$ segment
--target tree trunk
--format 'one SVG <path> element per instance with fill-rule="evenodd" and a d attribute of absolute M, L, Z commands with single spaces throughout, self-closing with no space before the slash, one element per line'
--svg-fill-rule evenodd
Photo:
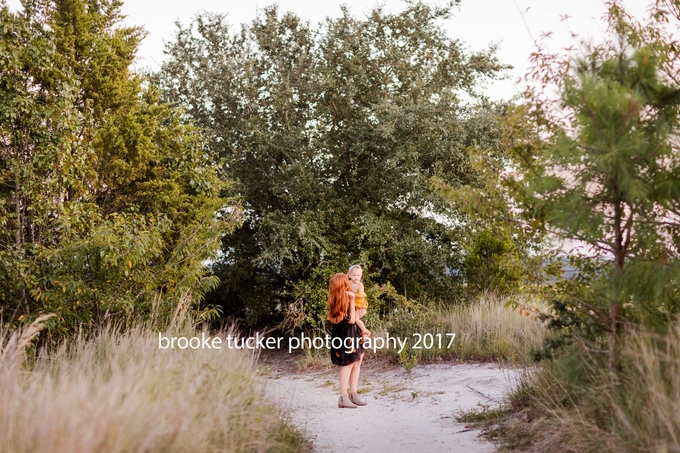
<path fill-rule="evenodd" d="M 23 243 L 23 225 L 22 208 L 21 181 L 19 174 L 19 169 L 17 169 L 15 173 L 15 212 L 17 219 L 15 242 L 17 252 L 20 251 Z M 21 291 L 20 289 L 21 299 L 20 303 L 24 308 L 25 314 L 29 314 L 29 305 L 25 285 L 22 284 Z"/>
<path fill-rule="evenodd" d="M 610 370 L 617 376 L 620 369 L 620 344 L 622 303 L 620 285 L 621 276 L 623 272 L 625 259 L 625 252 L 623 242 L 624 233 L 621 226 L 623 214 L 623 209 L 621 201 L 615 204 L 615 215 L 614 219 L 616 235 L 614 243 L 614 273 L 612 298 L 610 302 L 610 321 L 609 344 L 609 359 Z"/>
<path fill-rule="evenodd" d="M 17 226 L 16 230 L 15 241 L 16 249 L 19 250 L 22 244 L 22 229 L 21 206 L 20 181 L 19 170 L 17 169 L 15 173 L 15 210 Z"/>

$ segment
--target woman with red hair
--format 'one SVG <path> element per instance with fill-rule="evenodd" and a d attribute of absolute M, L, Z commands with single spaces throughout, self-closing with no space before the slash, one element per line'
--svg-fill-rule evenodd
<path fill-rule="evenodd" d="M 357 392 L 361 364 L 363 357 L 363 350 L 360 331 L 356 323 L 357 317 L 354 303 L 355 293 L 350 290 L 348 276 L 343 273 L 338 273 L 332 277 L 329 284 L 328 303 L 329 314 L 328 319 L 332 322 L 331 345 L 331 359 L 332 363 L 339 366 L 340 395 L 338 407 L 343 408 L 355 408 L 367 404 L 359 398 Z M 350 388 L 348 394 L 347 389 L 348 383 Z"/>

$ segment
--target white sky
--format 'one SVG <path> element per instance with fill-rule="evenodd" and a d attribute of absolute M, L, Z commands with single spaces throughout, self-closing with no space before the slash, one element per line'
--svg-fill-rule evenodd
<path fill-rule="evenodd" d="M 514 65 L 510 80 L 496 82 L 489 86 L 487 93 L 492 99 L 508 98 L 518 93 L 514 81 L 527 71 L 529 54 L 535 49 L 532 38 L 538 38 L 542 33 L 554 32 L 550 51 L 556 51 L 574 43 L 570 30 L 586 39 L 602 40 L 602 32 L 606 27 L 601 19 L 605 9 L 603 0 L 464 0 L 455 17 L 443 25 L 450 37 L 460 39 L 472 50 L 482 50 L 492 43 L 501 44 L 498 54 L 502 62 Z M 229 21 L 235 25 L 253 20 L 258 9 L 277 2 L 281 9 L 292 11 L 304 19 L 316 22 L 328 16 L 337 17 L 340 13 L 340 4 L 346 4 L 354 15 L 363 16 L 371 7 L 380 3 L 369 0 L 261 0 L 254 1 L 236 0 L 126 0 L 122 11 L 128 15 L 127 24 L 142 25 L 150 33 L 140 48 L 138 66 L 156 69 L 163 58 L 164 42 L 172 40 L 177 19 L 186 24 L 199 11 L 228 13 Z M 624 4 L 633 15 L 643 16 L 651 0 L 624 0 Z M 397 12 L 404 8 L 405 3 L 399 0 L 387 0 L 383 2 L 388 11 Z M 20 0 L 8 0 L 9 5 L 16 9 L 20 7 Z M 428 0 L 430 4 L 445 4 L 446 0 Z M 567 22 L 562 22 L 560 17 L 566 14 L 572 17 Z"/>

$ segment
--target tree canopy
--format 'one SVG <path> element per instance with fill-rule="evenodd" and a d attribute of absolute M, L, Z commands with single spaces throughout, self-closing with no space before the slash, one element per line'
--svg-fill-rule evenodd
<path fill-rule="evenodd" d="M 432 177 L 451 186 L 484 186 L 483 176 L 471 165 L 467 150 L 473 146 L 498 151 L 502 134 L 495 118 L 499 109 L 480 93 L 485 80 L 501 77 L 505 68 L 495 57 L 493 47 L 481 52 L 469 52 L 461 42 L 447 36 L 440 24 L 452 14 L 454 4 L 441 9 L 415 1 L 394 15 L 376 7 L 364 18 L 355 18 L 344 8 L 341 15 L 314 26 L 274 7 L 265 8 L 251 24 L 230 28 L 224 15 L 201 13 L 188 25 L 179 25 L 175 39 L 166 46 L 167 58 L 158 77 L 164 100 L 185 106 L 188 118 L 207 132 L 211 158 L 220 165 L 226 178 L 235 180 L 234 193 L 242 197 L 244 224 L 223 240 L 221 257 L 213 268 L 222 281 L 210 300 L 223 306 L 228 314 L 246 317 L 253 323 L 284 316 L 294 326 L 318 327 L 323 320 L 328 277 L 357 261 L 365 266 L 368 281 L 393 285 L 402 295 L 453 300 L 464 248 L 461 241 L 470 233 L 471 221 L 432 184 Z"/>

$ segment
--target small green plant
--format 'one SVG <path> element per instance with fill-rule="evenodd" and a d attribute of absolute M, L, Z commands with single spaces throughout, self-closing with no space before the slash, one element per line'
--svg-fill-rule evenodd
<path fill-rule="evenodd" d="M 503 406 L 492 408 L 491 405 L 478 403 L 477 407 L 469 410 L 463 411 L 456 415 L 457 421 L 463 423 L 483 424 L 485 425 L 497 423 L 505 419 L 506 416 L 513 411 L 509 407 Z"/>
<path fill-rule="evenodd" d="M 399 363 L 408 371 L 412 370 L 416 366 L 418 362 L 418 358 L 417 353 L 413 350 L 409 348 L 405 348 L 398 356 Z"/>
<path fill-rule="evenodd" d="M 396 385 L 393 383 L 389 381 L 380 381 L 380 385 L 381 384 L 383 388 L 380 390 L 379 395 L 383 396 L 387 396 L 391 393 L 398 393 L 402 391 L 406 390 L 406 387 L 400 385 Z"/>

